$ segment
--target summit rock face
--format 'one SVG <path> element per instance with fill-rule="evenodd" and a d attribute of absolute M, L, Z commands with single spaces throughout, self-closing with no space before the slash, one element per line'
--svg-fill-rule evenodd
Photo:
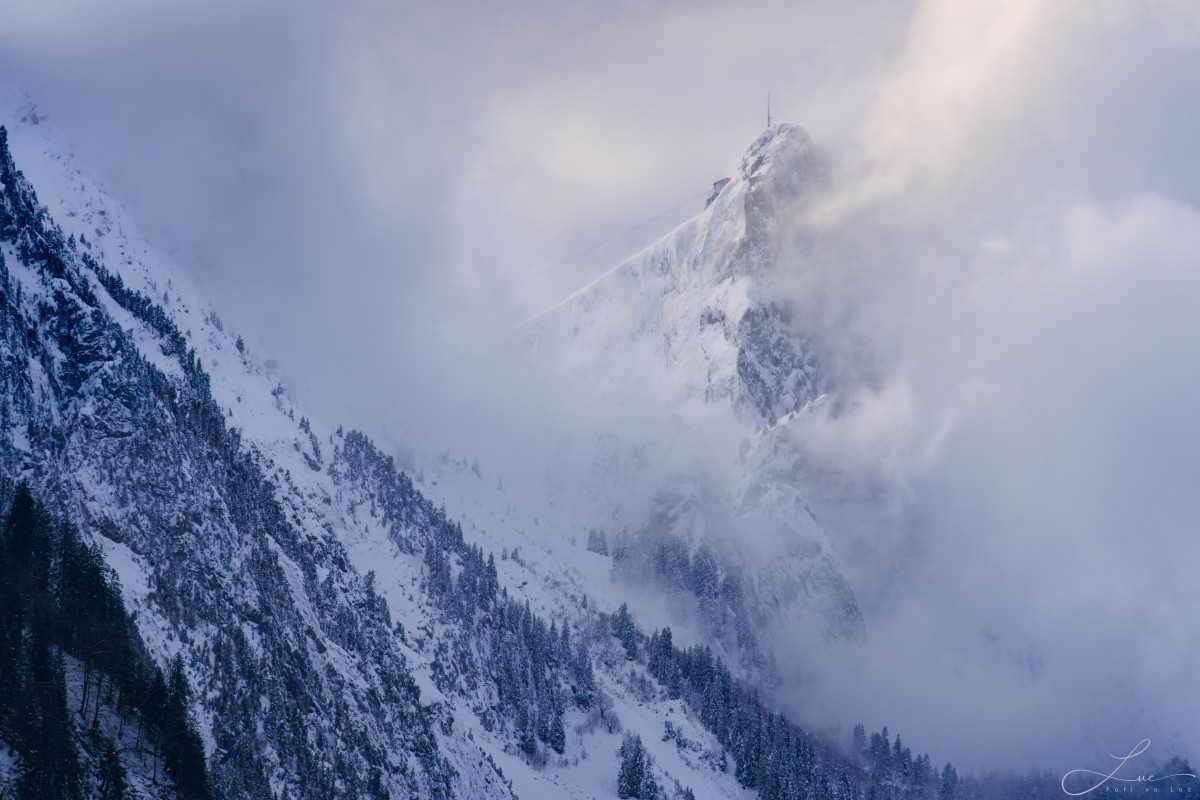
<path fill-rule="evenodd" d="M 768 425 L 814 401 L 823 389 L 820 368 L 801 325 L 790 317 L 773 285 L 780 269 L 779 252 L 785 214 L 822 183 L 824 176 L 808 135 L 795 125 L 779 125 L 765 132 L 749 149 L 738 172 L 701 214 L 527 324 L 521 333 L 534 349 L 577 354 L 569 357 L 579 373 L 603 375 L 605 381 L 622 389 L 619 362 L 625 361 L 629 348 L 647 346 L 659 357 L 657 388 L 671 393 L 670 399 L 679 404 L 698 397 L 707 402 L 731 401 L 753 424 Z"/>
<path fill-rule="evenodd" d="M 828 535 L 814 519 L 797 485 L 802 452 L 791 433 L 829 389 L 815 344 L 782 290 L 796 264 L 788 221 L 824 184 L 825 174 L 806 131 L 786 123 L 766 130 L 749 148 L 737 173 L 698 216 L 523 326 L 520 334 L 534 358 L 557 370 L 614 406 L 646 404 L 670 423 L 663 435 L 621 445 L 602 435 L 595 448 L 604 455 L 591 480 L 602 485 L 605 473 L 637 474 L 624 482 L 653 489 L 634 499 L 617 486 L 596 505 L 638 508 L 623 520 L 629 531 L 615 569 L 618 576 L 641 580 L 654 573 L 668 586 L 677 586 L 701 612 L 692 616 L 711 636 L 732 626 L 739 634 L 725 638 L 748 662 L 762 664 L 763 634 L 793 643 L 858 641 L 865 635 L 861 615 Z M 721 598 L 707 597 L 667 562 L 711 556 L 732 587 Z M 686 440 L 705 437 L 715 429 L 724 441 L 680 466 L 678 455 Z"/>

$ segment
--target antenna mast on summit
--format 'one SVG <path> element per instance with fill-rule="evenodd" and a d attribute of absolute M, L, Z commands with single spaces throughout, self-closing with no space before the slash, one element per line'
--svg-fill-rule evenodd
<path fill-rule="evenodd" d="M 770 102 L 770 92 L 768 92 L 767 97 L 767 126 L 769 129 L 772 125 L 772 120 Z"/>

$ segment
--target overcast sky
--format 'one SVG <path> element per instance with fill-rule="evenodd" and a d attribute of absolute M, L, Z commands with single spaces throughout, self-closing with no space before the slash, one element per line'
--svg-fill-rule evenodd
<path fill-rule="evenodd" d="M 831 194 L 801 225 L 808 243 L 789 274 L 791 292 L 835 347 L 846 412 L 812 425 L 809 446 L 846 480 L 815 503 L 836 536 L 865 609 L 876 657 L 823 678 L 822 701 L 797 701 L 826 720 L 846 716 L 903 729 L 912 744 L 973 761 L 1062 762 L 1096 747 L 1127 748 L 1151 734 L 1200 757 L 1200 593 L 1197 589 L 1200 356 L 1200 16 L 1191 2 L 1097 2 L 559 3 L 210 2 L 191 10 L 143 0 L 40 2 L 9 3 L 0 33 L 0 71 L 25 85 L 158 240 L 173 250 L 252 344 L 277 356 L 326 415 L 401 431 L 404 416 L 438 420 L 466 384 L 445 364 L 469 364 L 487 342 L 697 211 L 712 181 L 729 173 L 764 125 L 768 90 L 776 120 L 805 125 L 832 167 Z"/>

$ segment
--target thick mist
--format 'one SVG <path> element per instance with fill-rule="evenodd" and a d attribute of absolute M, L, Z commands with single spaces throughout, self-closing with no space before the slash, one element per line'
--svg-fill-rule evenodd
<path fill-rule="evenodd" d="M 878 86 L 878 103 L 859 135 L 838 152 L 838 178 L 823 208 L 796 222 L 792 275 L 795 301 L 821 328 L 838 370 L 841 396 L 804 433 L 815 462 L 810 490 L 819 514 L 840 542 L 870 628 L 868 653 L 831 664 L 793 694 L 796 705 L 833 723 L 855 716 L 978 768 L 997 763 L 1068 768 L 1153 738 L 1156 757 L 1197 753 L 1197 714 L 1189 674 L 1200 653 L 1200 632 L 1187 621 L 1197 598 L 1192 572 L 1200 554 L 1194 536 L 1200 424 L 1191 409 L 1200 386 L 1200 217 L 1195 162 L 1186 155 L 1197 132 L 1196 19 L 1161 7 L 930 3 L 917 10 L 897 70 Z"/>
<path fill-rule="evenodd" d="M 277 357 L 302 402 L 406 446 L 479 454 L 487 472 L 513 470 L 532 487 L 543 473 L 583 464 L 543 464 L 546 430 L 572 431 L 579 449 L 603 429 L 676 447 L 662 432 L 673 416 L 649 387 L 612 409 L 569 382 L 536 380 L 511 360 L 512 328 L 700 209 L 679 205 L 730 172 L 764 124 L 769 89 L 776 119 L 805 125 L 830 163 L 829 195 L 789 217 L 780 284 L 823 345 L 834 396 L 802 428 L 812 506 L 839 549 L 867 619 L 869 648 L 850 657 L 803 652 L 806 680 L 781 694 L 806 720 L 846 730 L 856 721 L 901 732 L 910 747 L 969 766 L 1080 768 L 1151 736 L 1154 756 L 1200 755 L 1195 582 L 1200 369 L 1200 17 L 1187 2 L 1002 2 L 666 4 L 649 11 L 637 4 L 477 4 L 217 2 L 190 11 L 125 0 L 99 10 L 84 2 L 16 2 L 0 31 L 0 76 L 24 85 L 148 228 L 188 268 L 254 350 Z M 692 410 L 708 439 L 665 456 L 680 462 L 729 450 L 724 419 Z M 540 374 L 568 375 L 571 353 L 544 353 Z M 649 376 L 653 353 L 627 355 Z"/>

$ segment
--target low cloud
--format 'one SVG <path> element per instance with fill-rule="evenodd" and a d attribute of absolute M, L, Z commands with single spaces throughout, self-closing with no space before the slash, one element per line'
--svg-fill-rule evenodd
<path fill-rule="evenodd" d="M 1065 766 L 1154 737 L 1162 757 L 1173 750 L 1194 756 L 1199 743 L 1186 666 L 1200 656 L 1200 636 L 1182 620 L 1198 599 L 1190 567 L 1200 555 L 1192 530 L 1199 502 L 1190 488 L 1200 468 L 1200 423 L 1190 409 L 1199 390 L 1200 324 L 1200 217 L 1196 186 L 1171 179 L 1196 129 L 1162 131 L 1177 102 L 1194 106 L 1196 41 L 1165 7 L 1006 4 L 969 15 L 957 4 L 928 3 L 914 17 L 910 44 L 856 147 L 846 148 L 830 203 L 801 225 L 794 261 L 794 296 L 821 329 L 844 392 L 805 432 L 815 463 L 811 488 L 816 507 L 841 544 L 869 624 L 869 653 L 823 670 L 793 700 L 815 718 L 846 725 L 850 712 L 968 765 Z"/>

